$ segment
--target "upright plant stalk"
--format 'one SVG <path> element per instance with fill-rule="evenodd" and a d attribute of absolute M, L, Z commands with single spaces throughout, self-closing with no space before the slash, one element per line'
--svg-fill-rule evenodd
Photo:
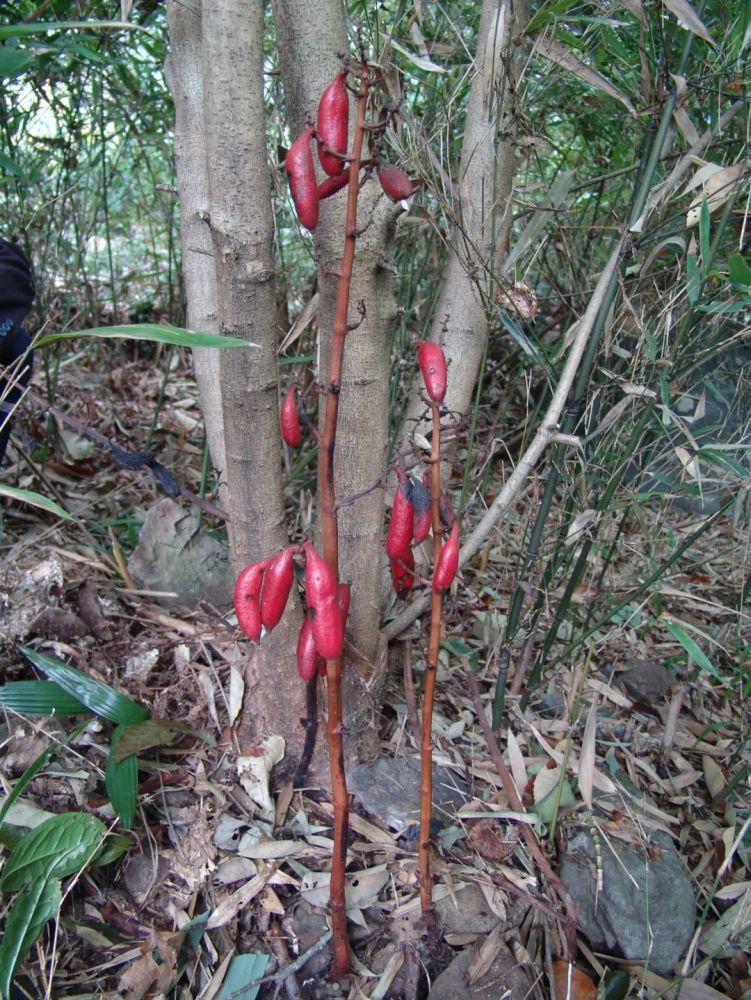
<path fill-rule="evenodd" d="M 360 167 L 365 127 L 366 98 L 370 84 L 367 65 L 363 59 L 358 97 L 358 107 L 351 161 L 345 229 L 345 241 L 337 293 L 322 432 L 319 453 L 319 491 L 324 557 L 339 581 L 337 512 L 334 479 L 334 463 L 337 423 L 345 341 L 348 328 L 348 310 L 356 240 L 357 206 Z M 344 762 L 342 704 L 342 681 L 343 661 L 341 656 L 326 663 L 328 724 L 327 731 L 334 814 L 334 839 L 330 888 L 330 903 L 334 957 L 332 969 L 333 976 L 345 976 L 351 971 L 346 923 L 345 876 L 348 830 L 348 798 Z"/>
<path fill-rule="evenodd" d="M 430 872 L 430 846 L 432 811 L 432 717 L 440 641 L 443 595 L 434 588 L 432 592 L 430 630 L 422 713 L 421 760 L 420 838 L 419 843 L 419 882 L 422 912 L 426 927 L 431 928 L 435 924 L 432 900 L 432 880 Z M 443 544 L 440 505 L 441 488 L 440 479 L 440 405 L 433 401 L 432 406 L 431 484 L 431 502 L 433 545 L 433 573 L 437 567 Z"/>

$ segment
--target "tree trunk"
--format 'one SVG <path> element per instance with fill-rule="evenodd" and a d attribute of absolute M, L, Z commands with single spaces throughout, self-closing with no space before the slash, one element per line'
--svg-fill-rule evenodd
<path fill-rule="evenodd" d="M 441 343 L 451 362 L 445 404 L 450 411 L 466 414 L 471 407 L 473 394 L 488 334 L 493 295 L 507 245 L 512 220 L 511 199 L 515 162 L 515 99 L 517 82 L 514 58 L 524 17 L 518 3 L 483 0 L 476 50 L 474 74 L 470 88 L 458 180 L 453 208 L 454 221 L 439 295 L 432 322 L 430 338 Z M 400 437 L 404 441 L 425 408 L 415 397 L 408 408 Z"/>
<path fill-rule="evenodd" d="M 170 40 L 170 53 L 167 58 L 165 69 L 175 106 L 174 146 L 180 205 L 182 269 L 187 305 L 187 325 L 188 329 L 217 332 L 219 324 L 212 238 L 208 222 L 209 199 L 203 83 L 201 4 L 183 4 L 175 0 L 168 0 L 166 7 Z M 226 484 L 222 473 L 225 468 L 224 437 L 219 376 L 219 351 L 199 347 L 193 351 L 194 367 L 201 403 L 210 455 L 214 468 L 220 471 L 220 492 L 222 503 L 227 503 Z"/>
<path fill-rule="evenodd" d="M 369 182 L 360 194 L 357 229 L 365 229 L 358 238 L 350 307 L 350 322 L 358 323 L 357 303 L 363 302 L 366 314 L 358 327 L 347 335 L 341 394 L 335 465 L 336 496 L 341 500 L 374 484 L 386 469 L 388 436 L 389 334 L 396 312 L 393 275 L 387 258 L 399 209 L 386 199 L 375 182 Z M 344 714 L 352 756 L 368 756 L 377 746 L 376 722 L 385 672 L 385 655 L 380 633 L 380 604 L 382 581 L 383 492 L 380 488 L 339 511 L 340 566 L 342 580 L 352 583 L 352 602 L 348 628 L 344 685 Z M 348 53 L 344 5 L 337 0 L 323 0 L 312 5 L 305 0 L 274 0 L 273 6 L 288 119 L 293 139 L 316 117 L 319 96 L 341 68 L 340 54 Z M 319 327 L 320 345 L 319 381 L 325 385 L 336 292 L 336 274 L 344 246 L 345 195 L 323 202 L 314 240 L 320 295 Z"/>
<path fill-rule="evenodd" d="M 217 352 L 224 445 L 224 467 L 232 561 L 235 571 L 287 545 L 281 466 L 281 441 L 278 414 L 277 344 L 270 173 L 266 155 L 266 127 L 263 88 L 263 5 L 261 0 L 207 0 L 202 5 L 204 17 L 189 14 L 181 3 L 171 3 L 170 28 L 175 24 L 173 77 L 182 81 L 183 29 L 190 29 L 191 74 L 182 86 L 193 100 L 195 135 L 205 142 L 204 159 L 178 160 L 178 186 L 187 192 L 195 185 L 206 199 L 203 216 L 211 241 L 207 249 L 203 231 L 200 255 L 212 261 L 213 273 L 207 284 L 216 288 L 220 332 L 256 344 L 243 351 Z M 239 728 L 240 744 L 277 732 L 283 735 L 288 745 L 285 770 L 296 766 L 304 736 L 299 720 L 304 713 L 304 685 L 296 683 L 294 656 L 300 609 L 291 602 L 279 626 L 258 645 L 249 646 L 245 702 Z M 217 408 L 214 381 L 202 403 L 208 422 Z M 198 58 L 197 31 L 201 31 L 202 83 L 194 67 Z M 189 171 L 202 167 L 208 181 L 202 188 Z M 184 258 L 189 263 L 193 249 L 185 229 Z M 200 297 L 204 289 L 194 284 L 187 291 Z M 196 225 L 195 210 L 186 223 Z"/>

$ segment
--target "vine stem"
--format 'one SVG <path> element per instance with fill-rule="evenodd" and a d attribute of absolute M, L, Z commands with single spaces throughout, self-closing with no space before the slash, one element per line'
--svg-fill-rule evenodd
<path fill-rule="evenodd" d="M 363 59 L 358 94 L 357 118 L 350 167 L 344 248 L 337 292 L 323 423 L 319 453 L 319 493 L 323 540 L 323 556 L 339 580 L 338 524 L 334 477 L 334 463 L 337 424 L 345 342 L 348 329 L 348 311 L 357 233 L 357 203 L 359 188 L 359 177 L 365 128 L 366 101 L 370 84 L 367 65 Z M 332 975 L 339 978 L 350 973 L 350 962 L 346 918 L 345 883 L 349 805 L 344 760 L 342 702 L 342 682 L 343 660 L 341 656 L 326 664 L 328 721 L 327 731 L 334 817 L 333 845 L 330 896 L 333 954 Z"/>
<path fill-rule="evenodd" d="M 442 594 L 432 589 L 430 631 L 422 710 L 420 822 L 419 855 L 419 882 L 422 912 L 425 925 L 428 930 L 435 928 L 435 919 L 432 900 L 432 879 L 430 871 L 430 846 L 433 796 L 432 783 L 432 719 L 439 651 L 442 611 Z M 431 502 L 433 545 L 433 575 L 437 566 L 443 545 L 440 506 L 441 487 L 440 478 L 440 407 L 432 402 L 431 489 Z"/>

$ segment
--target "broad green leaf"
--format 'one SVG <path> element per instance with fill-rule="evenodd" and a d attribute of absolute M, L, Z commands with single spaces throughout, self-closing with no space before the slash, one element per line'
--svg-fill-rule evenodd
<path fill-rule="evenodd" d="M 261 984 L 243 989 L 244 985 L 264 976 L 269 959 L 268 955 L 261 953 L 247 953 L 240 955 L 236 955 L 231 961 L 220 993 L 216 1000 L 255 1000 L 261 988 Z"/>
<path fill-rule="evenodd" d="M 207 332 L 193 331 L 167 325 L 149 324 L 135 324 L 86 329 L 47 335 L 39 339 L 34 346 L 41 348 L 63 340 L 86 337 L 138 339 L 163 343 L 175 346 L 196 347 L 235 348 L 257 347 L 258 345 L 240 339 Z"/>
<path fill-rule="evenodd" d="M 663 622 L 666 628 L 680 644 L 696 665 L 718 679 L 719 676 L 717 670 L 699 645 L 681 626 L 669 619 L 664 618 Z"/>
<path fill-rule="evenodd" d="M 59 504 L 36 492 L 0 484 L 0 495 L 4 495 L 10 498 L 42 508 L 66 520 L 73 520 L 72 516 L 62 508 Z"/>
<path fill-rule="evenodd" d="M 40 876 L 64 878 L 80 870 L 88 864 L 106 834 L 106 826 L 97 818 L 86 813 L 73 812 L 54 816 L 29 832 L 10 854 L 0 875 L 0 891 L 20 890 L 25 882 L 37 880 Z"/>
<path fill-rule="evenodd" d="M 30 949 L 40 936 L 47 922 L 56 916 L 62 901 L 60 882 L 58 878 L 38 878 L 23 888 L 15 900 L 7 917 L 0 947 L 0 996 L 5 997 L 9 996 L 11 983 L 14 973 Z"/>
<path fill-rule="evenodd" d="M 29 64 L 32 60 L 32 54 L 26 50 L 22 49 L 4 47 L 0 49 L 0 77 L 11 78 L 20 74 Z"/>
<path fill-rule="evenodd" d="M 148 31 L 143 26 L 133 23 L 118 21 L 61 21 L 35 22 L 0 25 L 0 40 L 5 40 L 9 38 L 42 34 L 52 31 L 75 30 L 85 30 L 92 31 L 110 29 Z"/>
<path fill-rule="evenodd" d="M 137 759 L 135 755 L 128 756 L 121 760 L 116 760 L 116 748 L 123 734 L 128 731 L 128 726 L 119 726 L 113 734 L 105 772 L 105 786 L 113 808 L 123 826 L 131 827 L 135 813 L 138 793 L 138 780 Z"/>
<path fill-rule="evenodd" d="M 751 268 L 743 256 L 739 253 L 735 253 L 730 256 L 728 263 L 730 280 L 734 283 L 745 285 L 751 285 Z"/>
<path fill-rule="evenodd" d="M 11 158 L 0 151 L 0 169 L 13 176 L 22 177 L 24 172 Z"/>
<path fill-rule="evenodd" d="M 36 667 L 46 673 L 62 688 L 79 699 L 89 710 L 119 725 L 127 725 L 142 721 L 150 716 L 148 711 L 126 696 L 116 691 L 107 685 L 90 677 L 72 666 L 45 654 L 23 647 L 21 651 Z"/>
<path fill-rule="evenodd" d="M 124 834 L 111 834 L 106 840 L 102 848 L 96 855 L 91 864 L 99 868 L 116 860 L 120 857 L 133 846 L 133 842 L 132 838 Z"/>
<path fill-rule="evenodd" d="M 26 715 L 74 715 L 88 713 L 88 709 L 74 696 L 52 681 L 29 680 L 8 682 L 0 690 L 0 704 Z"/>

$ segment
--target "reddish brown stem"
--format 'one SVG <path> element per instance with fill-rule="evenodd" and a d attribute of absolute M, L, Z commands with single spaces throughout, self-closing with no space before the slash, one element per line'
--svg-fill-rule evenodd
<path fill-rule="evenodd" d="M 348 310 L 356 240 L 358 184 L 365 127 L 366 98 L 370 84 L 367 65 L 363 62 L 358 97 L 357 119 L 352 153 L 346 217 L 344 250 L 338 284 L 324 412 L 319 454 L 319 499 L 322 528 L 324 557 L 339 581 L 337 508 L 334 484 L 334 463 L 337 423 L 345 341 L 348 330 Z M 348 975 L 350 964 L 346 919 L 345 882 L 349 808 L 344 761 L 342 703 L 342 679 L 343 661 L 341 656 L 327 663 L 327 698 L 328 720 L 327 730 L 334 813 L 334 840 L 330 889 L 333 952 L 332 975 L 337 976 Z"/>
<path fill-rule="evenodd" d="M 427 929 L 433 929 L 435 922 L 432 900 L 432 878 L 430 872 L 430 844 L 432 809 L 432 718 L 440 640 L 442 609 L 442 594 L 432 591 L 430 630 L 422 713 L 421 764 L 421 798 L 419 854 L 419 883 L 423 918 Z M 431 490 L 432 530 L 433 534 L 433 571 L 438 563 L 442 547 L 442 529 L 440 513 L 441 486 L 440 481 L 440 410 L 438 405 L 432 403 Z"/>

